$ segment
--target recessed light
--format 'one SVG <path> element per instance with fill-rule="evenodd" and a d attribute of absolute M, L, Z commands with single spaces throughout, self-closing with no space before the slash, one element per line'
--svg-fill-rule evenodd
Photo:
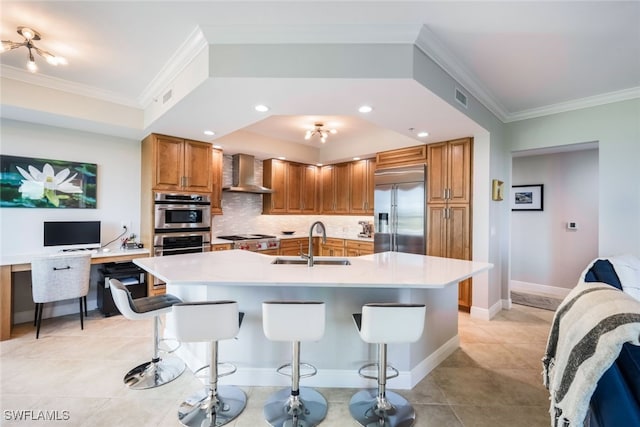
<path fill-rule="evenodd" d="M 206 130 L 205 129 L 204 134 L 208 136 L 212 136 L 215 135 L 215 132 L 210 130 Z"/>
<path fill-rule="evenodd" d="M 254 107 L 255 110 L 259 112 L 265 112 L 269 111 L 269 107 L 265 105 L 259 104 Z"/>
<path fill-rule="evenodd" d="M 323 163 L 316 163 L 316 166 L 320 167 L 323 166 Z"/>
<path fill-rule="evenodd" d="M 362 158 L 358 157 L 353 157 L 353 160 L 356 161 L 360 160 Z"/>
<path fill-rule="evenodd" d="M 278 157 L 279 160 L 286 160 L 286 157 L 282 156 Z"/>
<path fill-rule="evenodd" d="M 421 138 L 427 137 L 429 134 L 429 133 L 425 131 L 422 131 L 418 133 L 417 136 Z"/>
<path fill-rule="evenodd" d="M 221 149 L 224 148 L 220 145 L 213 145 L 213 148 L 217 149 Z"/>
<path fill-rule="evenodd" d="M 359 107 L 358 111 L 361 113 L 368 113 L 372 111 L 373 109 L 371 106 L 367 105 L 363 105 Z"/>

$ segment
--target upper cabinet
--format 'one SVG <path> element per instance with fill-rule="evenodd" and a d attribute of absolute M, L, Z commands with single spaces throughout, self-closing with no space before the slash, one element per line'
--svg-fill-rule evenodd
<path fill-rule="evenodd" d="M 350 164 L 350 180 L 351 184 L 350 205 L 350 213 L 355 214 L 372 215 L 374 211 L 374 174 L 377 162 L 373 159 L 366 159 L 364 160 L 355 161 Z"/>
<path fill-rule="evenodd" d="M 287 181 L 287 162 L 276 159 L 268 159 L 263 162 L 263 185 L 268 188 L 272 189 L 274 193 L 268 194 L 264 194 L 263 199 L 263 214 L 276 214 L 287 213 L 287 193 L 286 189 Z"/>
<path fill-rule="evenodd" d="M 322 202 L 321 209 L 321 213 L 326 214 L 350 214 L 350 189 L 351 185 L 350 178 L 350 163 L 340 163 L 342 164 L 329 165 L 321 167 L 321 196 Z"/>
<path fill-rule="evenodd" d="M 471 174 L 472 138 L 464 138 L 451 141 L 427 145 L 428 151 L 428 203 L 471 203 Z"/>
<path fill-rule="evenodd" d="M 376 158 L 376 168 L 381 169 L 392 167 L 407 166 L 419 164 L 425 164 L 427 161 L 427 151 L 425 145 L 420 145 L 377 153 Z"/>
<path fill-rule="evenodd" d="M 205 193 L 211 193 L 213 180 L 212 173 L 212 146 L 207 143 L 182 139 L 174 137 L 152 134 L 143 140 L 143 153 L 150 153 L 152 180 L 151 185 L 153 190 L 187 191 Z M 142 159 L 146 162 L 150 159 Z"/>
<path fill-rule="evenodd" d="M 222 177 L 223 159 L 223 151 L 218 149 L 212 149 L 211 174 L 212 180 L 211 203 L 211 213 L 214 215 L 218 214 L 218 215 L 222 214 L 222 191 L 223 181 Z"/>

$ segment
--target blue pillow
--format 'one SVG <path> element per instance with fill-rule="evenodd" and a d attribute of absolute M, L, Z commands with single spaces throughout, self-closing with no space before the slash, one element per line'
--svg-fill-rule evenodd
<path fill-rule="evenodd" d="M 602 282 L 610 285 L 622 290 L 622 286 L 613 266 L 608 260 L 598 259 L 589 270 L 585 276 L 585 282 Z"/>

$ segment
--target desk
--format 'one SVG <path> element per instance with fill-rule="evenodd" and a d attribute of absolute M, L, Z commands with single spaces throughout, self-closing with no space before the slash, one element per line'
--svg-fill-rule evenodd
<path fill-rule="evenodd" d="M 13 281 L 12 273 L 16 272 L 31 271 L 31 259 L 38 256 L 47 255 L 42 254 L 27 254 L 2 257 L 0 260 L 0 341 L 8 340 L 11 336 L 13 309 L 12 293 Z M 131 250 L 119 250 L 107 252 L 99 252 L 92 255 L 92 264 L 101 264 L 113 262 L 130 261 L 136 258 L 149 257 L 149 249 L 133 249 Z"/>

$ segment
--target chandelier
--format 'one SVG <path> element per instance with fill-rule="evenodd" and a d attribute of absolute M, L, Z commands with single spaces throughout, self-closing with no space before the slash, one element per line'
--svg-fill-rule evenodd
<path fill-rule="evenodd" d="M 324 123 L 315 123 L 313 129 L 307 130 L 305 136 L 305 140 L 309 140 L 314 136 L 319 136 L 322 143 L 325 143 L 329 134 L 333 134 L 337 133 L 337 129 L 324 129 Z"/>
<path fill-rule="evenodd" d="M 41 39 L 40 34 L 36 31 L 28 27 L 19 26 L 16 31 L 24 38 L 24 42 L 15 42 L 7 40 L 2 40 L 2 47 L 0 52 L 8 51 L 25 46 L 28 50 L 28 56 L 27 69 L 34 74 L 38 68 L 35 62 L 33 52 L 35 51 L 39 55 L 45 58 L 48 63 L 55 66 L 59 64 L 67 65 L 66 59 L 60 56 L 56 56 L 49 52 L 35 46 L 34 42 Z"/>

